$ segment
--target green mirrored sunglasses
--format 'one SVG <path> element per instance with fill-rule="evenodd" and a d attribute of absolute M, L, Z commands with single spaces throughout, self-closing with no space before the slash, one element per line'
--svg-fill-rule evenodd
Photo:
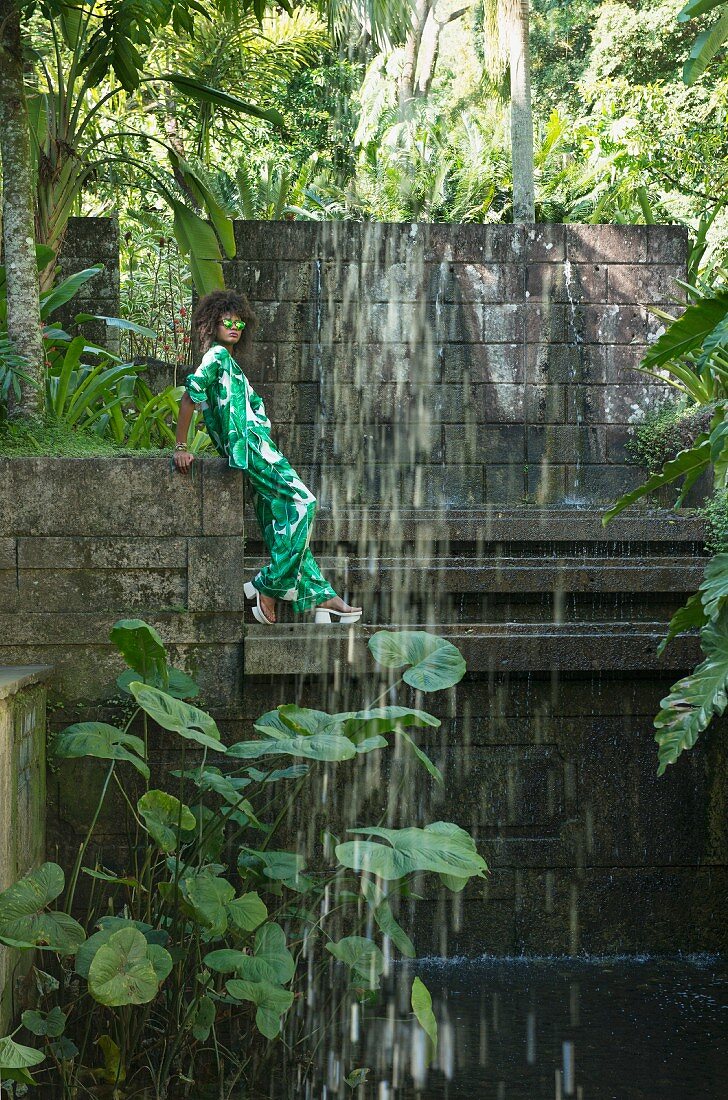
<path fill-rule="evenodd" d="M 221 324 L 228 330 L 237 329 L 237 331 L 242 331 L 245 327 L 245 322 L 241 320 L 234 321 L 226 318 L 221 320 Z"/>

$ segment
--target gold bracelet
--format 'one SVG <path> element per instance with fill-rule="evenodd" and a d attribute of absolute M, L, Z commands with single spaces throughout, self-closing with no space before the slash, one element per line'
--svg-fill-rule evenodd
<path fill-rule="evenodd" d="M 188 449 L 187 444 L 183 443 L 176 443 L 175 447 L 175 451 L 187 451 Z"/>

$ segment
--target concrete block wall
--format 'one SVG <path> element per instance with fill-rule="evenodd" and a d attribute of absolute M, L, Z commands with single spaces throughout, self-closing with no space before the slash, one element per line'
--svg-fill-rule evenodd
<path fill-rule="evenodd" d="M 682 227 L 648 226 L 539 225 L 532 227 L 466 225 L 238 222 L 236 259 L 226 265 L 226 283 L 246 291 L 261 322 L 246 371 L 264 397 L 280 443 L 305 476 L 317 477 L 324 491 L 347 502 L 405 500 L 414 506 L 449 507 L 520 502 L 600 501 L 612 499 L 638 482 L 642 473 L 627 463 L 625 445 L 631 423 L 668 396 L 668 388 L 634 371 L 663 322 L 649 311 L 654 306 L 678 312 L 682 294 L 674 280 L 684 277 L 687 240 Z"/>
<path fill-rule="evenodd" d="M 98 321 L 88 321 L 79 326 L 72 319 L 79 313 L 107 316 L 119 316 L 120 288 L 118 219 L 114 217 L 70 218 L 59 257 L 60 278 L 64 279 L 93 266 L 102 265 L 104 270 L 84 284 L 70 302 L 53 313 L 52 320 L 73 335 L 82 332 L 88 340 L 99 344 L 116 353 L 119 346 L 118 331 Z"/>

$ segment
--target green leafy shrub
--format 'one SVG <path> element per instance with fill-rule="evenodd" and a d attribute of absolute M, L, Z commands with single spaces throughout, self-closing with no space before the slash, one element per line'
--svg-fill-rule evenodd
<path fill-rule="evenodd" d="M 667 401 L 657 409 L 648 413 L 644 420 L 635 426 L 632 437 L 627 442 L 626 449 L 633 462 L 644 467 L 651 473 L 657 473 L 668 460 L 675 458 L 680 451 L 692 447 L 699 434 L 709 431 L 711 420 L 715 412 L 715 404 L 702 405 L 688 404 L 686 400 Z"/>
<path fill-rule="evenodd" d="M 705 522 L 705 547 L 711 554 L 718 554 L 728 552 L 728 492 L 724 489 L 715 492 L 700 510 Z"/>
<path fill-rule="evenodd" d="M 305 1016 L 290 1009 L 310 988 L 312 973 L 324 974 L 327 1002 L 317 1033 L 332 1011 L 351 1011 L 348 1002 L 374 999 L 392 949 L 412 958 L 416 948 L 397 918 L 399 896 L 411 895 L 412 880 L 432 873 L 453 893 L 488 870 L 470 835 L 454 823 L 435 821 L 422 828 L 382 828 L 377 824 L 350 828 L 346 839 L 327 834 L 314 856 L 282 846 L 281 829 L 295 808 L 312 804 L 306 790 L 316 773 L 390 751 L 410 756 L 438 785 L 444 782 L 438 768 L 415 740 L 420 730 L 438 728 L 439 718 L 406 706 L 376 706 L 334 714 L 287 704 L 265 714 L 254 725 L 258 738 L 225 746 L 213 718 L 193 703 L 199 688 L 185 673 L 170 666 L 161 637 L 142 620 L 120 620 L 109 635 L 128 666 L 116 684 L 136 705 L 121 727 L 98 721 L 77 722 L 58 733 L 53 749 L 59 761 L 96 759 L 106 763 L 100 795 L 70 874 L 54 863 L 45 863 L 0 894 L 0 942 L 19 950 L 43 949 L 42 964 L 35 972 L 40 1001 L 22 1016 L 22 1028 L 37 1040 L 32 1046 L 17 1043 L 13 1035 L 0 1040 L 0 1076 L 27 1085 L 50 1082 L 66 1096 L 143 1095 L 156 1098 L 198 1095 L 208 1079 L 224 1090 L 269 1085 L 272 1067 L 282 1059 L 277 1042 L 284 1028 L 289 1050 L 306 1051 Z M 464 659 L 451 643 L 424 632 L 380 632 L 370 639 L 369 648 L 380 667 L 402 670 L 400 682 L 426 693 L 451 687 L 465 674 Z M 99 818 L 111 789 L 123 798 L 134 825 L 129 867 L 122 875 L 88 858 Z M 174 792 L 152 786 L 149 745 L 153 729 L 155 743 L 171 737 L 182 754 Z M 437 1027 L 426 988 L 416 977 L 410 994 L 413 1013 L 425 1031 L 431 1054 L 437 1045 Z M 75 898 L 83 875 L 90 885 L 83 924 Z M 353 1080 L 366 1077 L 366 1069 L 352 1067 Z M 314 1052 L 322 1035 L 311 1037 Z"/>

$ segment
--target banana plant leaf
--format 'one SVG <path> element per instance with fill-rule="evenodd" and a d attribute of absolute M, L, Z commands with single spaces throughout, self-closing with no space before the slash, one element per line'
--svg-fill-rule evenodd
<path fill-rule="evenodd" d="M 171 84 L 180 91 L 198 101 L 249 115 L 267 122 L 279 129 L 284 129 L 285 123 L 282 114 L 273 108 L 262 108 L 182 74 L 169 73 L 159 78 Z"/>

